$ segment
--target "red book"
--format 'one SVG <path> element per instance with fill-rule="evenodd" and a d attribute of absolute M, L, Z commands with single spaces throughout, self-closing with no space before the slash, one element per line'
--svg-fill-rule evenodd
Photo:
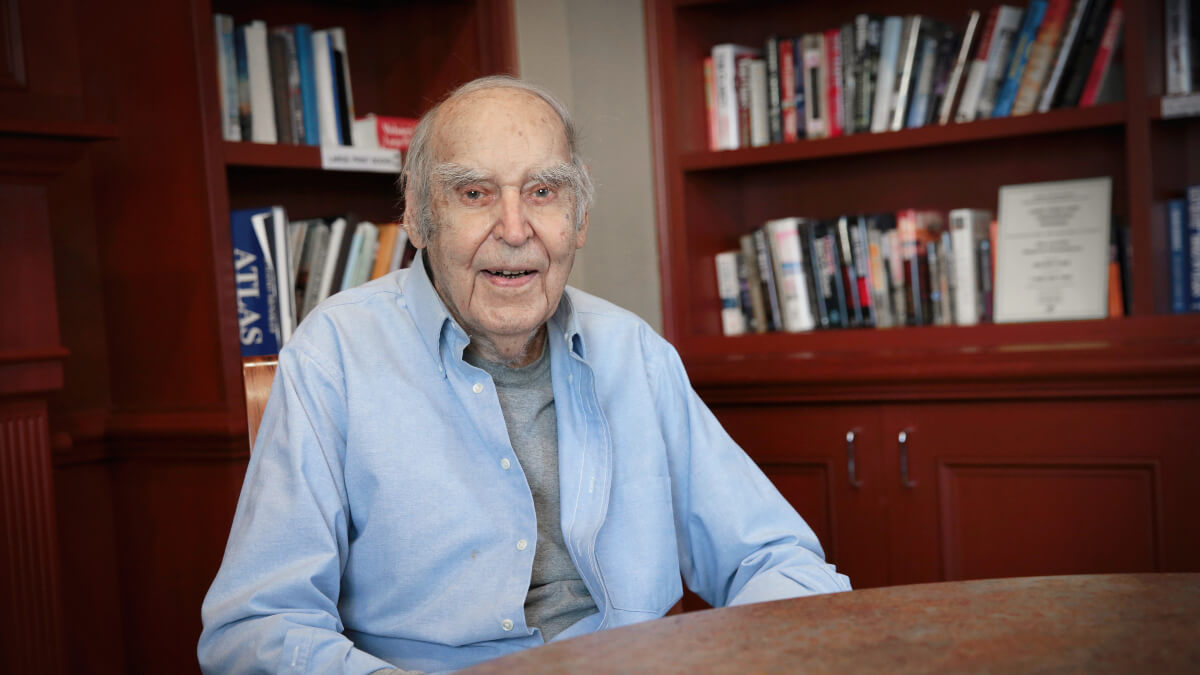
<path fill-rule="evenodd" d="M 785 142 L 794 142 L 799 140 L 798 127 L 798 112 L 796 108 L 795 55 L 793 39 L 788 38 L 779 40 L 779 72 L 781 92 L 781 106 L 783 137 Z"/>
<path fill-rule="evenodd" d="M 1109 16 L 1103 36 L 1094 59 L 1079 102 L 1079 106 L 1090 106 L 1095 104 L 1103 82 L 1110 68 L 1118 39 L 1122 28 L 1123 18 L 1123 0 L 1115 0 Z"/>
<path fill-rule="evenodd" d="M 411 139 L 419 120 L 411 118 L 394 117 L 369 114 L 355 120 L 353 136 L 355 145 L 363 147 L 373 147 L 407 151 Z"/>
<path fill-rule="evenodd" d="M 841 105 L 842 91 L 842 62 L 840 29 L 825 30 L 824 39 L 826 54 L 826 86 L 827 138 L 843 135 L 843 118 L 844 112 Z"/>

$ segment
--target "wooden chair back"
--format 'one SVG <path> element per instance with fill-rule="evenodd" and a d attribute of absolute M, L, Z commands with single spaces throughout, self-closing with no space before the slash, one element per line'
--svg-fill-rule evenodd
<path fill-rule="evenodd" d="M 256 437 L 263 413 L 268 400 L 278 361 L 276 355 L 247 357 L 243 358 L 243 371 L 247 416 L 249 443 L 252 452 Z"/>

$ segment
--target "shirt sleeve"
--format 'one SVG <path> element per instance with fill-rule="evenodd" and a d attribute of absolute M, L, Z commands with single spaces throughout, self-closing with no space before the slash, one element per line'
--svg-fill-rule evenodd
<path fill-rule="evenodd" d="M 205 673 L 367 673 L 390 667 L 388 663 L 359 650 L 341 632 L 343 628 L 337 608 L 341 576 L 347 556 L 349 516 L 342 469 L 346 412 L 342 381 L 291 346 L 282 350 L 271 393 L 244 481 L 222 565 L 202 605 L 203 630 L 198 647 L 199 660 Z"/>
<path fill-rule="evenodd" d="M 849 579 L 825 561 L 821 545 L 809 526 L 740 447 L 730 437 L 692 387 L 676 351 L 663 342 L 656 382 L 659 409 L 670 456 L 681 572 L 689 588 L 716 607 L 851 590 Z"/>

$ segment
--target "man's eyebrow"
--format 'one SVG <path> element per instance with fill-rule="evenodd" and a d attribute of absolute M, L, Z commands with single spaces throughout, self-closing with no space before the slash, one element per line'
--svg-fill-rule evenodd
<path fill-rule="evenodd" d="M 438 165 L 433 169 L 433 173 L 443 187 L 450 190 L 459 189 L 470 185 L 489 181 L 489 175 L 481 169 L 467 167 L 455 163 L 447 162 Z"/>
<path fill-rule="evenodd" d="M 577 179 L 578 169 L 571 163 L 566 161 L 536 170 L 530 173 L 527 180 L 527 184 L 536 183 L 543 183 L 557 187 L 573 183 Z"/>

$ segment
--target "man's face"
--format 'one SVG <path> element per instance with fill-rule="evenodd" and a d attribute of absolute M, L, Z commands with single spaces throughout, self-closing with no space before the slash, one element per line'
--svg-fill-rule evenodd
<path fill-rule="evenodd" d="M 476 92 L 453 101 L 442 110 L 433 139 L 435 160 L 431 196 L 435 230 L 428 243 L 414 236 L 415 245 L 426 248 L 436 288 L 453 315 L 476 344 L 478 337 L 507 360 L 528 361 L 521 352 L 557 308 L 577 251 L 586 240 L 586 217 L 577 230 L 573 222 L 575 196 L 562 176 L 570 171 L 570 156 L 562 124 L 552 109 L 538 97 L 520 90 L 503 88 Z"/>

